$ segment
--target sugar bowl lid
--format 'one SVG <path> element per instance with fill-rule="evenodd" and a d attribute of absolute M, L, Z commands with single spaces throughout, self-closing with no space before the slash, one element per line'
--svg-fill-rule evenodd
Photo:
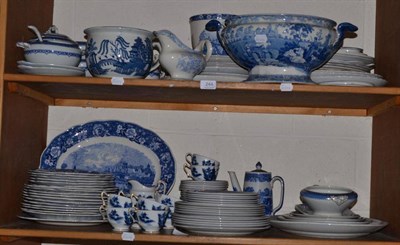
<path fill-rule="evenodd" d="M 256 169 L 251 171 L 253 173 L 268 173 L 268 172 L 262 169 L 262 165 L 261 162 L 258 161 L 256 164 Z"/>

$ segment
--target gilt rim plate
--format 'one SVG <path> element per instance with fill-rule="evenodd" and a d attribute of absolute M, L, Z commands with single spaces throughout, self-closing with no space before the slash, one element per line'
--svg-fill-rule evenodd
<path fill-rule="evenodd" d="M 115 178 L 116 186 L 125 192 L 130 192 L 130 186 L 127 180 L 134 179 L 147 186 L 156 185 L 160 179 L 167 183 L 167 193 L 169 193 L 174 185 L 176 168 L 173 155 L 168 146 L 157 134 L 136 124 L 132 123 L 113 120 L 107 121 L 94 121 L 79 125 L 74 126 L 54 138 L 42 153 L 39 168 L 44 169 L 52 169 L 79 170 L 91 172 L 106 173 L 112 173 Z"/>

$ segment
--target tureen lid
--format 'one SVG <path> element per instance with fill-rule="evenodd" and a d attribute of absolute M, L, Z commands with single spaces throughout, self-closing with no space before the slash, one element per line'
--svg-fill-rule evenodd
<path fill-rule="evenodd" d="M 41 36 L 30 40 L 29 43 L 36 43 L 41 42 L 39 43 L 56 44 L 64 44 L 71 45 L 79 47 L 77 42 L 74 41 L 66 35 L 62 34 L 59 33 L 58 28 L 54 25 L 52 25 L 45 33 L 41 34 L 36 33 Z"/>

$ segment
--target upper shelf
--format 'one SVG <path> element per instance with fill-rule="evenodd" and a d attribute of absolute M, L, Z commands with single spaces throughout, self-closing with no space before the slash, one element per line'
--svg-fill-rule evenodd
<path fill-rule="evenodd" d="M 283 88 L 281 84 L 255 83 L 217 82 L 216 89 L 201 89 L 199 81 L 124 79 L 124 85 L 113 85 L 110 78 L 69 77 L 53 76 L 44 76 L 17 74 L 4 74 L 4 80 L 8 81 L 8 89 L 12 92 L 19 93 L 41 101 L 49 105 L 64 106 L 123 108 L 152 109 L 234 112 L 267 113 L 292 114 L 325 115 L 360 116 L 373 116 L 389 108 L 400 104 L 400 87 L 348 87 L 293 84 L 293 86 L 286 84 Z"/>

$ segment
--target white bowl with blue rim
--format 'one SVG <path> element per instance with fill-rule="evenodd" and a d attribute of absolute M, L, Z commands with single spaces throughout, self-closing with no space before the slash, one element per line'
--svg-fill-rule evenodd
<path fill-rule="evenodd" d="M 312 215 L 335 216 L 342 216 L 345 211 L 350 209 L 357 203 L 358 194 L 349 188 L 337 186 L 327 186 L 313 185 L 305 188 L 301 190 L 300 194 L 300 198 L 302 202 L 308 206 L 312 211 Z"/>
<path fill-rule="evenodd" d="M 357 27 L 349 23 L 341 23 L 335 30 L 336 22 L 326 18 L 314 16 L 293 14 L 259 14 L 255 15 L 242 15 L 229 18 L 223 23 L 216 20 L 212 20 L 207 23 L 206 29 L 212 31 L 217 31 L 218 38 L 228 55 L 237 63 L 249 71 L 249 76 L 247 81 L 262 82 L 283 82 L 312 83 L 310 76 L 310 72 L 324 64 L 342 45 L 346 32 L 353 32 L 357 30 Z"/>

